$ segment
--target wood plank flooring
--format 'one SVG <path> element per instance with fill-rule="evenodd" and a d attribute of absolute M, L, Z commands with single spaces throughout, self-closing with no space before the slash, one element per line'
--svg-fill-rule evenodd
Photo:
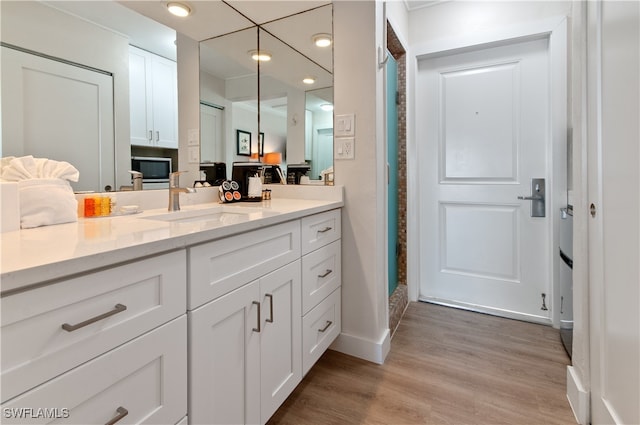
<path fill-rule="evenodd" d="M 329 350 L 311 370 L 288 399 L 269 421 L 268 425 L 285 424 L 457 424 L 576 424 L 565 395 L 566 366 L 570 361 L 562 346 L 558 331 L 550 327 L 423 303 L 411 303 L 392 340 L 391 350 L 384 364 L 378 365 Z"/>

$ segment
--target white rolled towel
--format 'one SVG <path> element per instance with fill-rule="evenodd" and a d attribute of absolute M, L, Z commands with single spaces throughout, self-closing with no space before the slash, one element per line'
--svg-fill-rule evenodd
<path fill-rule="evenodd" d="M 74 166 L 65 161 L 58 161 L 45 158 L 36 158 L 29 155 L 27 156 L 12 158 L 7 162 L 7 158 L 2 160 L 2 172 L 1 176 L 3 180 L 12 181 L 19 181 L 31 179 L 40 179 L 57 178 L 77 182 L 79 178 L 79 172 Z"/>
<path fill-rule="evenodd" d="M 60 178 L 49 178 L 47 179 L 27 179 L 18 181 L 18 188 L 20 207 L 20 218 L 21 228 L 25 229 L 48 225 L 65 223 L 77 221 L 77 202 L 72 189 L 68 181 Z"/>

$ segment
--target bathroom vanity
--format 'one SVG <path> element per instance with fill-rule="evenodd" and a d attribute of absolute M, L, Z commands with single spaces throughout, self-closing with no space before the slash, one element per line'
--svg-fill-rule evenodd
<path fill-rule="evenodd" d="M 78 222 L 2 234 L 1 358 L 3 423 L 47 423 L 57 419 L 64 423 L 151 423 L 155 424 L 218 423 L 265 423 L 340 332 L 341 251 L 341 200 L 275 199 L 267 203 L 222 205 L 201 203 L 170 214 L 164 209 L 117 217 L 82 219 Z"/>

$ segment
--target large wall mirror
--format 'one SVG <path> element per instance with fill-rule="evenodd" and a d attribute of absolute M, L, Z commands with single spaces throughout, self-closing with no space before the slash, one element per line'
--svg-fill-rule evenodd
<path fill-rule="evenodd" d="M 200 158 L 202 164 L 221 162 L 229 164 L 235 161 L 249 160 L 252 152 L 257 150 L 259 134 L 258 121 L 258 63 L 252 59 L 252 54 L 257 51 L 258 41 L 258 30 L 256 25 L 247 28 L 200 42 Z"/>
<path fill-rule="evenodd" d="M 281 160 L 280 166 L 284 169 L 289 164 L 308 163 L 310 180 L 320 180 L 321 172 L 333 166 L 333 105 L 332 4 L 326 4 L 259 23 L 256 27 L 202 41 L 200 46 L 201 142 L 201 162 L 226 162 L 228 169 L 234 161 L 265 161 L 265 154 L 277 153 Z M 250 153 L 238 151 L 238 130 L 248 133 L 251 141 Z M 328 45 L 317 47 L 314 40 L 321 36 L 326 37 Z M 252 54 L 258 51 L 264 56 L 261 61 L 252 59 Z M 234 6 L 247 7 L 249 2 L 237 2 Z M 251 92 L 256 85 L 260 88 Z"/>
<path fill-rule="evenodd" d="M 229 168 L 232 162 L 240 160 L 256 160 L 255 156 L 269 152 L 281 152 L 285 163 L 309 162 L 312 179 L 332 164 L 332 113 L 324 117 L 314 108 L 333 103 L 331 49 L 327 49 L 329 61 L 318 57 L 308 45 L 315 34 L 332 34 L 332 5 L 325 0 L 300 2 L 258 1 L 222 1 L 192 2 L 192 15 L 182 21 L 168 14 L 165 2 L 96 0 L 92 1 L 0 1 L 3 49 L 17 46 L 46 58 L 60 59 L 60 63 L 72 66 L 81 65 L 97 72 L 109 85 L 100 92 L 112 95 L 111 106 L 100 109 L 113 111 L 107 133 L 96 136 L 95 146 L 77 156 L 86 139 L 78 125 L 58 126 L 55 102 L 43 108 L 43 126 L 22 126 L 18 133 L 6 133 L 7 111 L 16 106 L 8 102 L 5 89 L 14 83 L 7 80 L 3 62 L 2 100 L 3 156 L 32 154 L 71 162 L 81 171 L 80 183 L 74 185 L 75 190 L 101 191 L 107 186 L 116 189 L 131 184 L 131 155 L 171 157 L 176 168 L 178 151 L 173 147 L 159 146 L 132 148 L 129 87 L 129 44 L 169 59 L 176 61 L 176 31 L 200 43 L 201 85 L 201 162 L 225 162 Z M 36 136 L 47 149 L 40 152 L 32 151 L 26 142 L 18 148 L 7 148 L 13 143 L 21 143 L 27 136 L 24 132 L 35 127 L 45 132 Z M 271 64 L 253 62 L 249 51 L 266 50 L 267 46 L 273 53 Z M 294 70 L 313 76 L 317 83 L 304 87 L 292 79 Z M 85 110 L 80 104 L 68 109 L 78 124 L 88 122 L 90 117 L 81 115 Z M 46 144 L 51 138 L 46 134 L 54 130 L 61 134 L 58 142 Z M 249 137 L 252 144 L 239 146 Z M 321 152 L 330 152 L 324 160 Z"/>
<path fill-rule="evenodd" d="M 2 1 L 0 5 L 2 45 L 2 157 L 30 155 L 71 162 L 80 172 L 80 181 L 71 185 L 75 191 L 102 191 L 106 188 L 113 190 L 131 187 L 132 155 L 159 157 L 171 160 L 176 168 L 178 153 L 176 65 L 176 31 L 142 15 L 114 1 Z M 150 133 L 144 121 L 139 132 L 142 140 L 149 143 L 143 147 L 135 143 L 138 127 L 131 101 L 140 92 L 132 93 L 131 70 L 138 69 L 143 80 L 152 57 L 158 69 L 166 64 L 168 80 L 162 78 L 163 93 L 156 92 L 157 101 L 167 106 L 168 115 L 155 111 L 165 126 Z M 142 108 L 144 116 L 147 101 L 143 83 L 138 88 L 142 87 Z M 132 51 L 137 49 L 139 61 L 132 65 Z"/>

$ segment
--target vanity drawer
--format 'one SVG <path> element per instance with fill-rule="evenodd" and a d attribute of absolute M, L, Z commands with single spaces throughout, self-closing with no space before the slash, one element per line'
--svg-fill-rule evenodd
<path fill-rule="evenodd" d="M 92 424 L 104 424 L 122 415 L 122 423 L 175 424 L 187 414 L 187 318 L 183 316 L 78 367 L 2 405 L 3 411 L 3 423 L 49 423 L 57 419 L 55 423 Z M 35 410 L 39 408 L 51 409 L 58 418 L 7 418 L 8 413 L 30 408 Z"/>
<path fill-rule="evenodd" d="M 302 255 L 306 254 L 327 244 L 340 239 L 341 235 L 341 209 L 337 209 L 302 218 Z"/>
<path fill-rule="evenodd" d="M 338 287 L 341 285 L 341 241 L 338 240 L 325 246 L 306 255 L 302 259 L 302 299 L 303 315 L 309 311 Z"/>
<path fill-rule="evenodd" d="M 338 288 L 313 309 L 303 317 L 303 374 L 304 376 L 341 332 L 341 288 Z"/>
<path fill-rule="evenodd" d="M 70 369 L 183 314 L 186 309 L 186 252 L 181 250 L 70 279 L 32 290 L 5 297 L 0 300 L 2 344 L 1 351 L 1 390 L 3 402 L 65 372 Z"/>
<path fill-rule="evenodd" d="M 201 305 L 232 291 L 249 282 L 267 274 L 299 258 L 300 254 L 300 220 L 296 220 L 214 241 L 193 247 L 189 249 L 189 311 Z"/>

